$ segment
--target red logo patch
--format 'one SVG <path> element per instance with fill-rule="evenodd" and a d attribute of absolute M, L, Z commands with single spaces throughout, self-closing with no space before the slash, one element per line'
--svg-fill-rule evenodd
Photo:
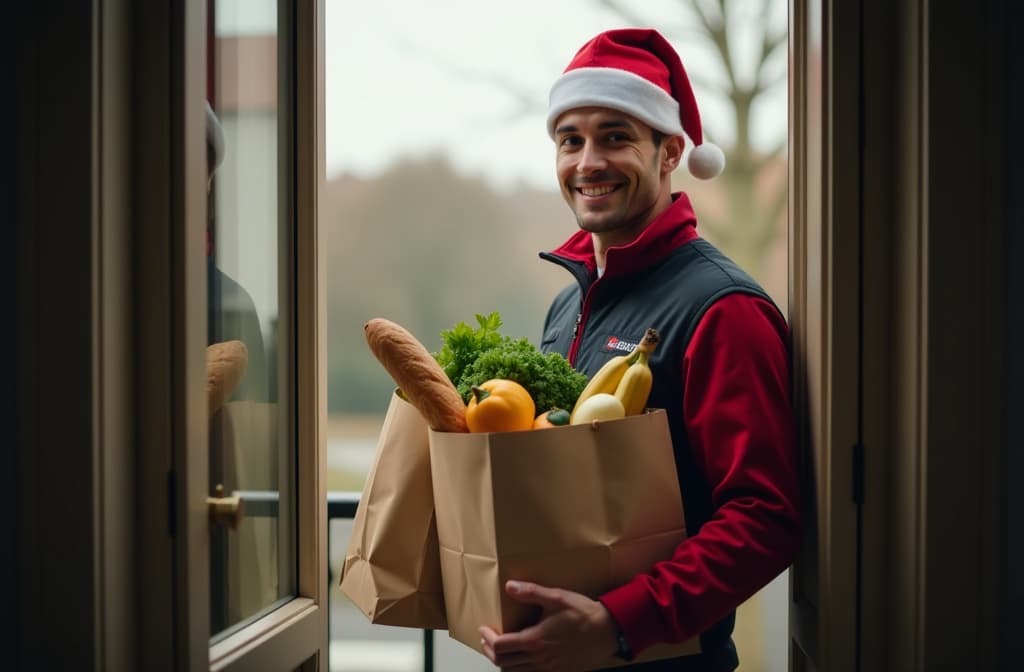
<path fill-rule="evenodd" d="M 611 352 L 627 354 L 632 352 L 637 348 L 638 343 L 626 341 L 616 336 L 610 336 L 607 341 L 603 349 L 604 352 Z"/>

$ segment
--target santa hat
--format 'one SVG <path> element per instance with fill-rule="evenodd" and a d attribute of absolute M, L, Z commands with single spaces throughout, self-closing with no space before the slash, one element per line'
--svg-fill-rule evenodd
<path fill-rule="evenodd" d="M 675 49 L 654 29 L 618 29 L 604 32 L 593 38 L 580 49 L 550 90 L 547 123 L 549 135 L 554 138 L 556 121 L 567 110 L 590 106 L 611 108 L 628 114 L 668 135 L 687 135 L 694 145 L 689 154 L 687 165 L 691 174 L 701 179 L 712 179 L 724 170 L 725 160 L 722 150 L 711 143 L 704 142 L 699 112 L 687 74 Z"/>

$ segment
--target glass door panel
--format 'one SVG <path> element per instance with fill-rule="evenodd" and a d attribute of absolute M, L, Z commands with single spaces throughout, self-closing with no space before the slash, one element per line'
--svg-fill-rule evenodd
<path fill-rule="evenodd" d="M 273 609 L 297 593 L 295 492 L 296 438 L 295 424 L 294 263 L 292 74 L 294 65 L 290 43 L 293 13 L 291 3 L 274 1 L 210 0 L 207 16 L 207 156 L 209 200 L 207 225 L 208 340 L 213 356 L 220 356 L 233 374 L 225 377 L 228 388 L 222 404 L 210 405 L 209 470 L 211 494 L 223 489 L 223 497 L 239 496 L 243 513 L 237 527 L 212 525 L 210 556 L 210 611 L 212 640 L 216 641 Z"/>

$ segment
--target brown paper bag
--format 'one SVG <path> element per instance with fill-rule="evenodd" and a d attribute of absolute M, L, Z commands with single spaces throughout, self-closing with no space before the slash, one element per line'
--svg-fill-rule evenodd
<path fill-rule="evenodd" d="M 677 545 L 685 538 L 685 521 L 665 411 L 657 410 L 637 416 L 589 425 L 505 433 L 454 434 L 430 431 L 430 451 L 449 636 L 480 651 L 479 625 L 489 625 L 498 632 L 516 631 L 537 621 L 541 609 L 511 600 L 502 589 L 507 579 L 519 579 L 596 596 L 650 569 L 657 561 L 670 558 Z M 642 661 L 698 653 L 699 639 L 676 645 L 654 647 L 636 659 Z M 610 656 L 604 667 L 624 664 Z"/>
<path fill-rule="evenodd" d="M 429 453 L 428 425 L 416 408 L 394 393 L 381 430 L 374 460 L 364 486 L 353 524 L 353 529 L 341 574 L 340 588 L 364 613 L 372 623 L 430 629 L 444 629 L 446 624 L 431 480 Z"/>

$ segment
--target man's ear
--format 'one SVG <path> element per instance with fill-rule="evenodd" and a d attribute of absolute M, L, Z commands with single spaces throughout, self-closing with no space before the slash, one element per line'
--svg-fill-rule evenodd
<path fill-rule="evenodd" d="M 682 159 L 684 143 L 682 136 L 665 136 L 662 141 L 661 148 L 662 157 L 661 166 L 663 174 L 669 174 L 677 169 Z"/>

